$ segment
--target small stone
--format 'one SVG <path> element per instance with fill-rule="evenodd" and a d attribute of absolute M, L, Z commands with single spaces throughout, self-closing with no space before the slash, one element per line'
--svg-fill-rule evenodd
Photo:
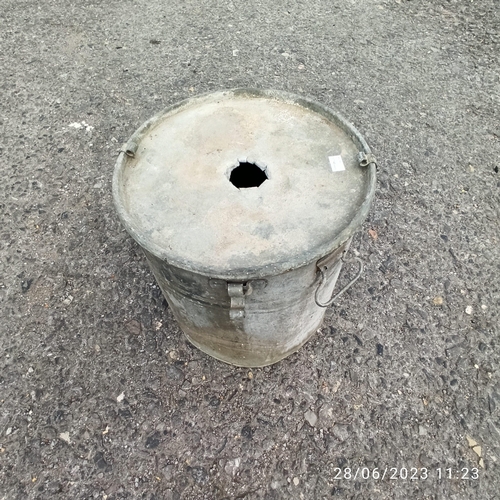
<path fill-rule="evenodd" d="M 184 382 L 185 378 L 184 372 L 180 369 L 175 366 L 171 365 L 169 365 L 166 369 L 166 373 L 168 380 L 176 385 L 180 386 Z"/>
<path fill-rule="evenodd" d="M 296 486 L 298 486 L 300 482 L 299 478 L 298 477 L 294 477 L 293 480 L 293 484 Z"/>
<path fill-rule="evenodd" d="M 469 305 L 469 306 L 466 307 L 465 312 L 468 315 L 472 315 L 473 311 L 473 307 Z"/>
<path fill-rule="evenodd" d="M 346 425 L 340 424 L 342 425 L 335 425 L 333 428 L 332 432 L 334 436 L 342 442 L 347 440 L 349 436 L 349 433 Z"/>
<path fill-rule="evenodd" d="M 139 335 L 141 333 L 142 329 L 142 325 L 136 320 L 130 320 L 126 325 L 128 332 L 135 335 Z"/>
<path fill-rule="evenodd" d="M 254 377 L 252 372 L 250 372 L 252 371 L 248 372 L 248 377 L 250 380 L 254 378 L 252 377 Z"/>
<path fill-rule="evenodd" d="M 332 407 L 330 406 L 324 406 L 320 409 L 319 414 L 319 418 L 321 425 L 321 427 L 325 428 L 329 428 L 333 426 L 334 424 L 334 411 Z"/>
<path fill-rule="evenodd" d="M 6 430 L 5 435 L 8 436 L 12 433 L 12 427 L 8 427 L 10 428 L 6 428 L 8 429 Z"/>
<path fill-rule="evenodd" d="M 69 432 L 64 432 L 59 435 L 59 438 L 69 444 L 71 444 L 71 442 Z"/>
<path fill-rule="evenodd" d="M 73 296 L 69 295 L 63 300 L 63 304 L 66 305 L 70 305 L 73 300 Z"/>
<path fill-rule="evenodd" d="M 232 460 L 229 460 L 226 464 L 224 468 L 225 472 L 229 475 L 235 475 L 239 466 L 241 462 L 241 458 L 236 458 Z"/>
<path fill-rule="evenodd" d="M 424 426 L 420 425 L 419 426 L 419 434 L 420 436 L 424 436 L 427 435 L 427 430 Z"/>
<path fill-rule="evenodd" d="M 488 405 L 490 413 L 491 413 L 495 412 L 496 408 L 497 407 L 495 398 L 493 395 L 489 394 L 488 397 Z"/>
<path fill-rule="evenodd" d="M 215 396 L 212 396 L 209 401 L 209 406 L 213 408 L 215 408 L 219 407 L 221 402 L 219 398 Z"/>
<path fill-rule="evenodd" d="M 123 391 L 118 397 L 117 395 L 117 402 L 119 402 L 123 401 L 123 400 L 125 397 L 125 395 Z"/>
<path fill-rule="evenodd" d="M 161 436 L 159 432 L 154 432 L 153 434 L 146 439 L 145 446 L 148 449 L 154 449 L 158 447 L 160 443 L 161 439 Z"/>
<path fill-rule="evenodd" d="M 254 431 L 251 427 L 250 425 L 246 425 L 242 428 L 241 432 L 241 436 L 249 440 L 251 440 L 253 437 Z"/>
<path fill-rule="evenodd" d="M 423 466 L 428 468 L 432 466 L 433 462 L 433 460 L 427 455 L 423 453 L 421 455 L 420 453 L 419 460 L 420 462 Z"/>
<path fill-rule="evenodd" d="M 197 466 L 198 467 L 192 467 L 191 470 L 191 474 L 193 478 L 197 483 L 202 484 L 206 483 L 208 479 L 208 474 L 205 468 Z"/>
<path fill-rule="evenodd" d="M 433 302 L 435 306 L 439 306 L 443 305 L 443 298 L 440 296 L 436 296 L 435 298 L 434 296 Z"/>
<path fill-rule="evenodd" d="M 487 309 L 487 305 L 483 304 L 482 303 L 481 308 L 482 310 L 486 310 Z"/>
<path fill-rule="evenodd" d="M 21 289 L 22 293 L 26 293 L 30 288 L 33 282 L 33 279 L 26 279 L 28 280 L 23 280 L 21 283 Z"/>
<path fill-rule="evenodd" d="M 315 427 L 318 419 L 317 415 L 311 410 L 308 410 L 304 415 L 304 417 L 309 424 L 313 427 Z"/>
<path fill-rule="evenodd" d="M 474 439 L 469 436 L 466 436 L 467 442 L 468 440 L 469 447 L 473 448 L 474 447 L 478 445 L 478 444 Z"/>

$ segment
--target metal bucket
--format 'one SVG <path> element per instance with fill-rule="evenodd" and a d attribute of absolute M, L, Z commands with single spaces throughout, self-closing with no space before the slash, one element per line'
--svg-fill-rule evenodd
<path fill-rule="evenodd" d="M 368 146 L 356 129 L 338 114 L 315 102 L 284 92 L 267 90 L 235 89 L 192 98 L 171 106 L 142 125 L 130 139 L 117 161 L 113 182 L 113 194 L 118 213 L 128 232 L 140 245 L 181 329 L 193 344 L 212 356 L 235 365 L 253 367 L 272 364 L 299 349 L 320 326 L 327 306 L 335 300 L 331 296 L 352 236 L 367 215 L 375 190 L 375 162 Z"/>

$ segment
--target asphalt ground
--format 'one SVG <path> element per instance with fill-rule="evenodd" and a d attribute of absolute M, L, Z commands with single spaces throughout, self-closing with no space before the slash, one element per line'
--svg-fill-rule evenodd
<path fill-rule="evenodd" d="M 0 0 L 0 300 L 0 499 L 309 499 L 498 499 L 500 494 L 500 381 L 499 362 L 500 241 L 499 104 L 500 5 L 497 0 L 255 1 L 42 1 Z M 342 113 L 359 129 L 380 161 L 375 205 L 352 244 L 366 264 L 364 276 L 329 312 L 322 329 L 299 352 L 272 367 L 249 370 L 225 365 L 189 346 L 172 317 L 137 244 L 121 228 L 111 200 L 111 178 L 119 148 L 140 124 L 169 104 L 199 93 L 235 87 L 275 88 L 310 97 Z"/>

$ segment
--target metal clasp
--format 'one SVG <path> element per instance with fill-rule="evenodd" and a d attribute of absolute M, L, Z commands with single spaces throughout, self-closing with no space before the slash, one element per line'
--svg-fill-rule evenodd
<path fill-rule="evenodd" d="M 227 287 L 227 291 L 230 298 L 230 307 L 229 311 L 230 319 L 235 320 L 242 320 L 245 316 L 245 301 L 246 296 L 250 295 L 254 289 L 264 289 L 267 285 L 267 280 L 263 279 L 259 279 L 242 282 L 226 282 L 225 280 L 217 279 L 209 279 L 209 286 L 213 288 L 223 288 Z"/>
<path fill-rule="evenodd" d="M 243 283 L 228 283 L 227 288 L 230 299 L 230 317 L 232 320 L 241 319 L 245 318 L 245 297 L 246 291 Z"/>
<path fill-rule="evenodd" d="M 139 146 L 138 142 L 134 141 L 129 141 L 127 144 L 126 142 L 118 152 L 123 153 L 127 156 L 131 158 L 134 158 L 136 153 Z"/>
<path fill-rule="evenodd" d="M 358 162 L 361 167 L 366 167 L 370 164 L 372 163 L 376 165 L 377 167 L 377 162 L 375 156 L 371 153 L 359 152 L 358 155 Z"/>

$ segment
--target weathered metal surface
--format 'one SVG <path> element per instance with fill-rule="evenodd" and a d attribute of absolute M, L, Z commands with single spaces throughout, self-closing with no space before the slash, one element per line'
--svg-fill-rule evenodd
<path fill-rule="evenodd" d="M 209 285 L 210 277 L 170 266 L 167 262 L 145 251 L 150 266 L 183 332 L 191 342 L 205 352 L 223 361 L 240 366 L 264 366 L 278 361 L 299 349 L 320 326 L 326 309 L 316 306 L 315 294 L 320 282 L 316 262 L 268 278 L 267 286 L 258 288 L 244 295 L 244 309 L 232 309 L 233 298 L 226 287 L 214 287 Z M 321 301 L 327 301 L 332 294 L 341 264 L 340 258 L 349 244 L 345 243 L 334 252 L 332 263 L 325 272 L 326 279 L 318 295 Z"/>
<path fill-rule="evenodd" d="M 354 232 L 366 216 L 374 193 L 375 161 L 368 147 L 357 131 L 340 116 L 316 103 L 282 92 L 238 89 L 193 98 L 171 107 L 147 122 L 132 137 L 118 159 L 113 184 L 114 197 L 118 212 L 127 230 L 142 246 L 158 281 L 181 327 L 191 341 L 205 351 L 225 361 L 246 366 L 259 366 L 275 362 L 300 347 L 321 323 L 325 311 L 315 303 L 330 299 L 341 265 L 340 258 Z M 257 165 L 268 178 L 257 187 L 239 189 L 230 181 L 232 170 L 245 162 Z M 317 261 L 331 255 L 333 265 L 319 273 Z M 321 279 L 321 291 L 314 297 Z"/>

